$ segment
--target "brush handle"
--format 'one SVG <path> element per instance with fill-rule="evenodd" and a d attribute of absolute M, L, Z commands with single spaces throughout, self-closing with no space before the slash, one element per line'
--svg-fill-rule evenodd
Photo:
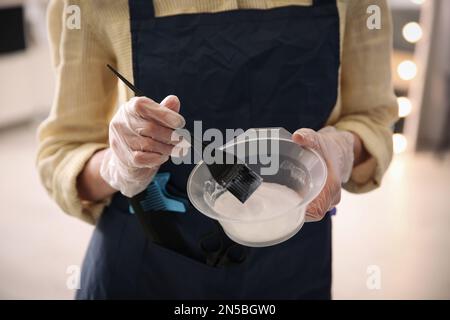
<path fill-rule="evenodd" d="M 130 82 L 123 76 L 114 68 L 109 64 L 105 65 L 123 82 L 126 86 L 134 92 L 136 96 L 145 96 L 142 91 L 141 91 L 138 89 Z"/>
<path fill-rule="evenodd" d="M 114 68 L 109 64 L 105 65 L 124 83 L 127 87 L 135 93 L 135 96 L 145 96 L 145 95 L 142 91 L 137 88 L 130 82 L 121 74 Z M 204 151 L 204 150 L 208 144 L 195 138 L 195 137 L 191 130 L 185 128 L 189 133 L 192 138 L 198 143 L 202 144 L 202 151 Z M 194 150 L 197 151 L 198 153 L 198 150 Z"/>
<path fill-rule="evenodd" d="M 233 168 L 234 164 L 220 164 L 212 163 L 207 165 L 214 179 L 217 181 L 220 176 L 225 172 L 229 172 L 230 168 Z M 209 144 L 203 141 L 198 140 L 190 129 L 185 128 L 189 133 L 192 138 L 191 140 L 191 145 L 195 152 L 199 153 L 203 160 L 203 153 L 205 149 Z M 107 64 L 107 67 L 129 88 L 134 92 L 136 96 L 145 96 L 142 91 L 137 88 L 109 64 Z M 196 141 L 195 145 L 200 144 L 202 147 L 202 151 L 201 153 L 195 148 L 193 142 L 192 144 L 192 139 Z M 215 156 L 217 151 L 223 153 L 222 159 L 225 159 L 226 152 L 222 150 L 215 148 L 213 151 Z M 234 163 L 238 163 L 239 159 L 233 153 L 232 155 L 234 158 Z"/>

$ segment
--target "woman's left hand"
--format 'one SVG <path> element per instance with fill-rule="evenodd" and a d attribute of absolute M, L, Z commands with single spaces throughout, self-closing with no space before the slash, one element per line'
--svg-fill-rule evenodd
<path fill-rule="evenodd" d="M 352 133 L 345 131 L 339 131 L 329 126 L 322 129 L 317 132 L 311 129 L 303 128 L 296 131 L 292 137 L 293 141 L 302 146 L 308 147 L 318 152 L 324 159 L 327 165 L 328 173 L 326 183 L 319 195 L 310 203 L 306 210 L 307 217 L 306 221 L 317 221 L 322 219 L 326 213 L 340 202 L 341 194 L 341 184 L 347 182 L 350 177 L 353 166 L 354 158 L 354 137 Z"/>

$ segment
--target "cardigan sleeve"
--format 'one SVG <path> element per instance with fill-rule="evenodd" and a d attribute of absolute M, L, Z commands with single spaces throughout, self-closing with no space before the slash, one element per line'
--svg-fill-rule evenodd
<path fill-rule="evenodd" d="M 357 193 L 369 191 L 379 186 L 392 158 L 392 127 L 398 116 L 397 100 L 394 94 L 391 78 L 392 26 L 389 9 L 386 0 L 376 2 L 380 9 L 381 19 L 381 29 L 368 29 L 366 22 L 368 17 L 367 8 L 374 3 L 369 0 L 350 0 L 347 8 L 345 30 L 343 37 L 341 77 L 341 113 L 337 121 L 334 125 L 337 129 L 351 131 L 358 134 L 370 156 L 367 161 L 353 168 L 351 178 L 343 187 L 348 191 Z"/>
<path fill-rule="evenodd" d="M 114 59 L 112 54 L 93 31 L 96 27 L 88 16 L 87 2 L 80 0 L 63 1 L 53 0 L 48 7 L 48 24 L 50 43 L 54 67 L 56 72 L 56 90 L 51 111 L 48 117 L 40 126 L 38 130 L 38 143 L 37 166 L 43 185 L 62 210 L 87 222 L 94 223 L 109 200 L 98 202 L 91 202 L 83 201 L 79 198 L 76 186 L 77 177 L 83 169 L 86 163 L 95 152 L 108 146 L 108 125 L 110 114 L 114 110 L 117 96 L 117 81 L 110 75 L 105 67 L 105 63 L 114 63 Z M 81 29 L 72 29 L 66 26 L 66 22 L 71 4 L 80 7 L 81 19 Z"/>

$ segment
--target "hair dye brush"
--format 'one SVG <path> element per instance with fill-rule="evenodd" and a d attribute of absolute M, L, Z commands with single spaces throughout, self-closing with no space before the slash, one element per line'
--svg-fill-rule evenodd
<path fill-rule="evenodd" d="M 227 163 L 221 164 L 218 163 L 206 164 L 212 176 L 217 183 L 226 189 L 238 199 L 242 203 L 244 203 L 262 183 L 262 177 L 255 172 L 233 154 L 228 153 L 216 147 L 213 152 L 215 157 L 218 153 L 222 153 L 220 159 L 226 159 L 233 158 L 232 164 Z M 137 95 L 135 96 L 145 96 L 142 91 L 139 90 L 110 65 L 108 63 L 107 67 Z M 202 152 L 209 143 L 201 142 L 202 148 Z M 190 132 L 191 137 L 195 139 L 194 135 Z"/>

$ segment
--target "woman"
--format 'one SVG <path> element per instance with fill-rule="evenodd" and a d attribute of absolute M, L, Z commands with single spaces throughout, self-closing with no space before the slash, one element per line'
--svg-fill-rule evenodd
<path fill-rule="evenodd" d="M 52 112 L 39 129 L 38 167 L 44 186 L 64 211 L 96 226 L 84 263 L 78 298 L 178 298 L 182 299 L 245 298 L 329 299 L 331 295 L 331 220 L 329 211 L 340 201 L 341 186 L 352 192 L 365 192 L 378 187 L 392 157 L 391 126 L 396 117 L 397 107 L 390 79 L 391 28 L 386 1 L 378 1 L 381 10 L 382 26 L 378 31 L 366 28 L 367 10 L 372 1 L 301 0 L 273 1 L 266 0 L 212 1 L 150 0 L 71 1 L 53 1 L 49 8 L 50 38 L 57 75 L 57 90 Z M 325 188 L 307 209 L 311 221 L 297 235 L 282 244 L 265 248 L 242 248 L 244 257 L 220 266 L 210 266 L 208 253 L 200 241 L 215 228 L 215 223 L 188 205 L 185 214 L 165 213 L 169 220 L 155 231 L 182 242 L 184 250 L 173 250 L 169 244 L 156 243 L 147 236 L 135 215 L 131 214 L 126 196 L 131 197 L 142 191 L 161 173 L 170 175 L 166 189 L 172 194 L 185 199 L 187 178 L 192 166 L 174 164 L 168 159 L 175 143 L 171 138 L 173 130 L 194 121 L 202 119 L 204 128 L 217 128 L 223 131 L 228 128 L 283 127 L 294 133 L 293 141 L 316 150 L 326 159 L 329 173 Z M 104 66 L 108 63 L 114 65 L 149 97 L 134 98 Z M 70 5 L 78 5 L 81 13 L 81 29 L 65 28 L 65 10 Z M 225 243 L 231 242 L 222 234 L 217 233 Z"/>

